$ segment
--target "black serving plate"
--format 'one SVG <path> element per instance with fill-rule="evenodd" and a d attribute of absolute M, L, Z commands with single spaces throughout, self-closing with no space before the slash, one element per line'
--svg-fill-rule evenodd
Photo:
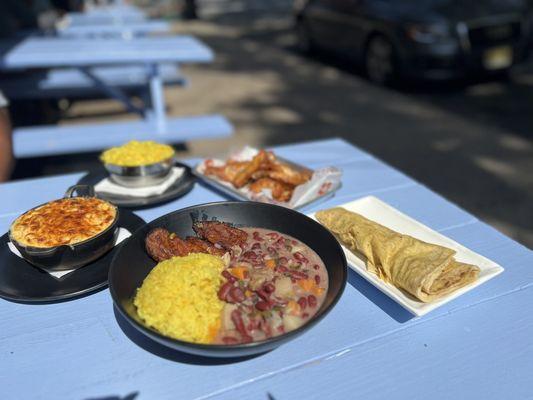
<path fill-rule="evenodd" d="M 192 173 L 190 167 L 184 164 L 176 163 L 175 166 L 183 167 L 185 170 L 182 176 L 162 194 L 146 197 L 141 197 L 125 196 L 102 192 L 97 192 L 97 196 L 102 199 L 106 200 L 120 207 L 135 208 L 145 207 L 170 201 L 180 197 L 188 193 L 193 187 L 196 179 Z M 88 173 L 79 180 L 77 184 L 94 186 L 109 175 L 103 166 L 95 170 Z"/>
<path fill-rule="evenodd" d="M 347 280 L 347 263 L 343 252 L 338 242 L 330 232 L 315 221 L 301 213 L 280 206 L 254 202 L 220 202 L 194 206 L 173 212 L 152 221 L 136 232 L 116 253 L 113 259 L 109 273 L 109 289 L 117 309 L 138 332 L 165 346 L 180 351 L 201 356 L 220 357 L 240 357 L 266 352 L 296 337 L 312 327 L 326 315 L 335 305 L 342 294 Z M 215 220 L 232 223 L 237 226 L 258 227 L 274 230 L 290 235 L 304 242 L 316 252 L 324 262 L 329 274 L 329 286 L 325 301 L 315 316 L 303 326 L 285 334 L 262 341 L 245 344 L 231 345 L 213 345 L 192 343 L 169 338 L 146 326 L 138 316 L 133 301 L 134 294 L 147 275 L 156 264 L 146 253 L 144 241 L 146 235 L 152 228 L 163 227 L 183 237 L 193 235 L 192 223 L 197 220 Z"/>
<path fill-rule="evenodd" d="M 102 257 L 58 279 L 29 263 L 11 252 L 7 245 L 9 241 L 8 232 L 0 238 L 0 297 L 13 301 L 29 303 L 38 303 L 58 301 L 80 296 L 93 292 L 106 286 L 110 263 L 114 255 L 122 245 L 122 243 L 116 246 Z M 132 233 L 144 225 L 145 221 L 128 210 L 121 210 L 117 226 L 125 228 Z"/>

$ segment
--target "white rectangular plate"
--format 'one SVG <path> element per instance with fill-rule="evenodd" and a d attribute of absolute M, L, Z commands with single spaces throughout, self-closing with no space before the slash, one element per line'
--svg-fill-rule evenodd
<path fill-rule="evenodd" d="M 347 248 L 342 246 L 350 267 L 381 291 L 415 315 L 421 316 L 443 305 L 478 286 L 504 271 L 502 267 L 494 262 L 478 254 L 402 213 L 391 206 L 372 196 L 368 196 L 354 201 L 337 206 L 360 214 L 367 218 L 398 232 L 412 236 L 423 241 L 447 247 L 456 251 L 455 260 L 475 265 L 480 268 L 479 278 L 474 282 L 438 300 L 428 303 L 420 302 L 394 286 L 381 280 L 375 275 L 367 271 L 365 263 Z M 316 219 L 313 213 L 312 218 Z"/>

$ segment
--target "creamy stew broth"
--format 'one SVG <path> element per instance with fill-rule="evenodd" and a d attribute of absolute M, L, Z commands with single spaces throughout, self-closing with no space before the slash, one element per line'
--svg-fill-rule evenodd
<path fill-rule="evenodd" d="M 240 228 L 249 234 L 247 241 L 240 247 L 241 251 L 233 251 L 228 268 L 222 274 L 225 280 L 218 293 L 219 298 L 225 302 L 220 330 L 213 343 L 222 344 L 236 344 L 262 340 L 288 332 L 301 326 L 314 316 L 322 304 L 328 289 L 328 275 L 324 264 L 317 254 L 309 247 L 292 237 L 275 231 L 257 228 Z"/>

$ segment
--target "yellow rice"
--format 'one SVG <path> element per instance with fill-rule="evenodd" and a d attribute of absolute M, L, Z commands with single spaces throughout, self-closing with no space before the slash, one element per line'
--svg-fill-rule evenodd
<path fill-rule="evenodd" d="M 151 141 L 137 141 L 133 140 L 118 147 L 113 147 L 104 151 L 100 157 L 101 161 L 107 164 L 111 164 L 130 167 L 152 164 L 166 160 L 173 156 L 175 152 L 171 146 Z"/>
<path fill-rule="evenodd" d="M 153 327 L 166 336 L 190 342 L 205 343 L 211 343 L 220 325 L 221 314 L 224 303 L 218 299 L 217 293 L 221 282 L 221 273 L 224 267 L 224 263 L 220 257 L 206 254 L 191 254 L 184 257 L 175 257 L 161 262 L 150 272 L 137 292 L 134 301 L 138 314 L 148 326 Z"/>

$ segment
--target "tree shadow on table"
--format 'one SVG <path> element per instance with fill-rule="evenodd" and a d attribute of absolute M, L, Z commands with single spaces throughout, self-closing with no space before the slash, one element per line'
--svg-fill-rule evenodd
<path fill-rule="evenodd" d="M 221 365 L 238 363 L 252 359 L 262 355 L 267 352 L 249 356 L 220 358 L 199 356 L 185 353 L 164 346 L 147 337 L 134 328 L 122 315 L 114 306 L 114 313 L 117 323 L 126 336 L 134 343 L 141 348 L 157 356 L 168 360 L 186 364 L 201 365 Z"/>
<path fill-rule="evenodd" d="M 386 313 L 395 320 L 400 323 L 405 323 L 416 317 L 383 293 L 351 269 L 349 269 L 348 278 L 348 283 L 352 285 L 353 287 Z"/>

